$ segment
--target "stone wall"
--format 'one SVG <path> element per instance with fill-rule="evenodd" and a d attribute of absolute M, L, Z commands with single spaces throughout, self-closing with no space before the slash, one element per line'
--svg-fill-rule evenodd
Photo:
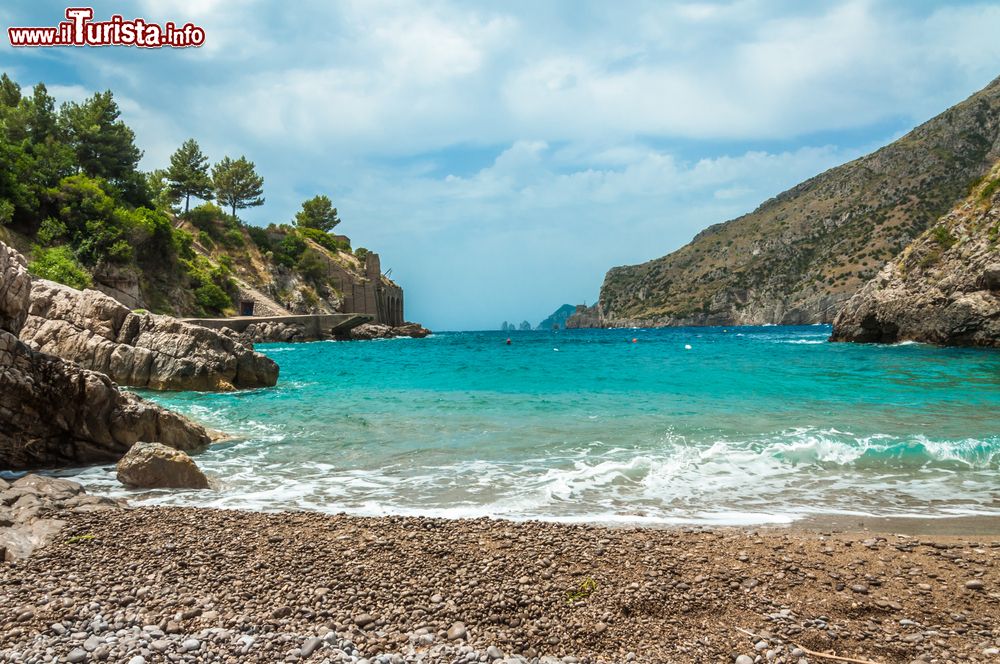
<path fill-rule="evenodd" d="M 355 275 L 343 270 L 343 277 L 336 286 L 344 294 L 343 312 L 364 314 L 374 316 L 374 322 L 391 326 L 400 326 L 405 322 L 403 290 L 389 279 L 382 276 L 379 255 L 371 253 L 366 256 L 364 268 L 365 278 L 359 281 Z M 333 277 L 336 282 L 341 275 L 334 274 Z"/>

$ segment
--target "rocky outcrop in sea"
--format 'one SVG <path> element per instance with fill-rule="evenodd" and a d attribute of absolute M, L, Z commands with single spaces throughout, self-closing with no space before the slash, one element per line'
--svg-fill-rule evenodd
<path fill-rule="evenodd" d="M 32 282 L 29 314 L 20 333 L 20 339 L 36 350 L 61 357 L 88 369 L 101 372 L 122 385 L 159 390 L 192 390 L 207 391 L 274 386 L 278 377 L 278 366 L 273 360 L 253 351 L 252 345 L 238 336 L 182 322 L 171 317 L 134 312 L 107 295 L 93 290 L 81 291 L 46 280 L 37 279 Z"/>
<path fill-rule="evenodd" d="M 919 237 L 898 257 L 888 264 L 845 305 L 836 318 L 831 341 L 892 343 L 909 340 L 946 345 L 1000 347 L 1000 163 L 965 201 Z"/>
<path fill-rule="evenodd" d="M 0 242 L 0 396 L 0 466 L 10 470 L 77 465 L 116 461 L 138 440 L 159 442 L 184 451 L 197 452 L 206 448 L 211 440 L 205 429 L 181 416 L 130 393 L 121 392 L 108 376 L 31 348 L 17 337 L 28 316 L 31 281 L 24 258 Z"/>
<path fill-rule="evenodd" d="M 399 326 L 394 326 L 372 323 L 366 323 L 352 329 L 349 333 L 349 338 L 355 340 L 363 340 L 384 339 L 404 337 L 417 338 L 424 338 L 430 335 L 431 331 L 417 323 L 407 322 Z"/>

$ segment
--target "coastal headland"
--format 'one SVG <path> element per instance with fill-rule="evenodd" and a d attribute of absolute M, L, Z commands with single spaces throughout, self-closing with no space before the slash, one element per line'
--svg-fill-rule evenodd
<path fill-rule="evenodd" d="M 995 662 L 1000 646 L 1000 535 L 934 537 L 785 529 L 659 529 L 525 522 L 387 517 L 373 518 L 294 512 L 274 514 L 190 508 L 142 508 L 69 515 L 59 539 L 27 559 L 0 567 L 0 641 L 7 661 L 222 662 L 603 662 Z"/>

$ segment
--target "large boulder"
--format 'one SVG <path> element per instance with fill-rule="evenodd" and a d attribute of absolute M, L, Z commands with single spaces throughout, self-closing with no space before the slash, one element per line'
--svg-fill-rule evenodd
<path fill-rule="evenodd" d="M 196 452 L 207 448 L 211 440 L 205 429 L 181 416 L 132 394 L 123 392 L 105 375 L 33 350 L 6 330 L 0 332 L 0 468 L 19 469 L 91 464 L 118 460 L 137 440 L 156 441 L 187 451 Z"/>
<path fill-rule="evenodd" d="M 209 487 L 208 479 L 189 456 L 183 452 L 158 443 L 137 442 L 117 464 L 117 479 L 126 486 L 132 488 L 169 488 L 202 489 Z"/>
<path fill-rule="evenodd" d="M 185 323 L 168 316 L 135 313 L 105 294 L 91 290 L 81 291 L 46 280 L 36 279 L 31 286 L 31 300 L 28 318 L 20 332 L 20 337 L 34 349 L 72 361 L 86 368 L 103 373 L 122 385 L 159 390 L 196 390 L 207 391 L 272 386 L 277 382 L 278 366 L 273 360 L 252 350 L 236 335 Z"/>

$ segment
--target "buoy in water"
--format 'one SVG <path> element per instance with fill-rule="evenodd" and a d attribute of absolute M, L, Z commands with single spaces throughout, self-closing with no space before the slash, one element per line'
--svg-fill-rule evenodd
<path fill-rule="evenodd" d="M 511 345 L 512 343 L 511 338 L 507 338 L 506 341 L 506 345 Z"/>
<path fill-rule="evenodd" d="M 637 338 L 632 338 L 631 342 L 633 343 L 637 343 Z"/>
<path fill-rule="evenodd" d="M 689 344 L 685 344 L 684 348 L 687 350 L 691 350 L 692 348 L 693 347 Z"/>

